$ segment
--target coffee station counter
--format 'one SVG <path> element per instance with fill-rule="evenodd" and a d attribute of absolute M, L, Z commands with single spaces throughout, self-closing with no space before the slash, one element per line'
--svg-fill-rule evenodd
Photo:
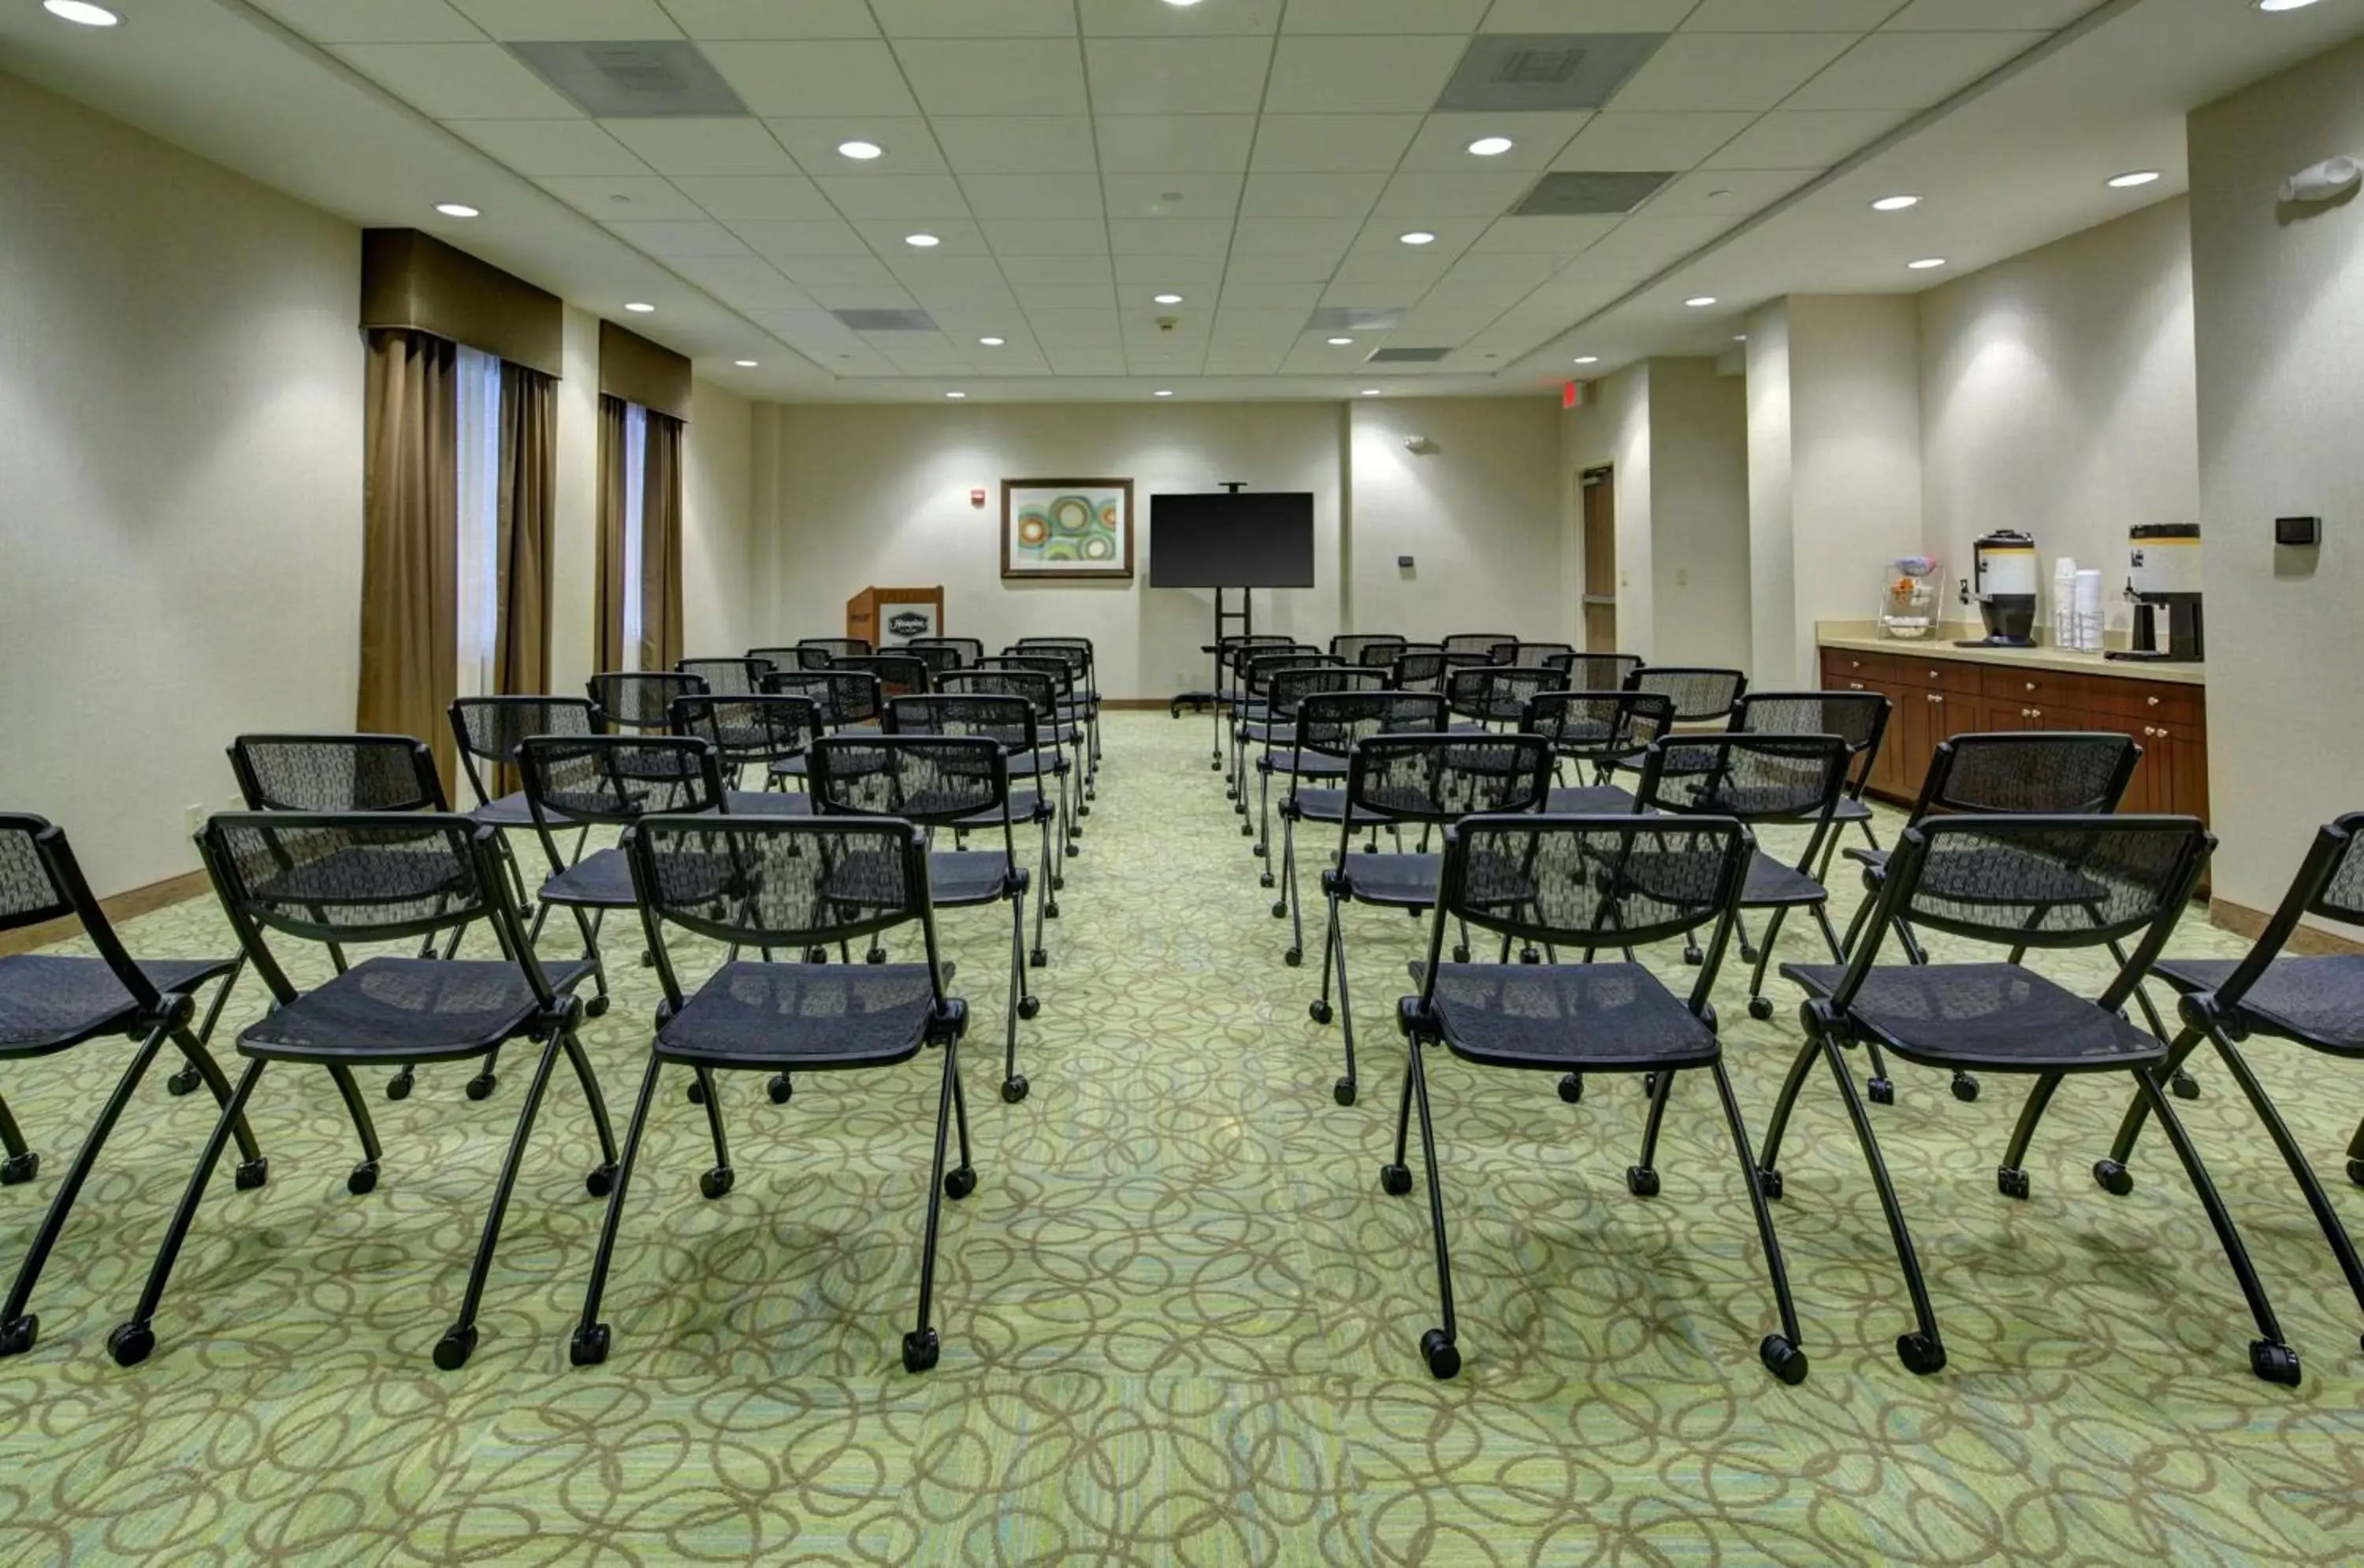
<path fill-rule="evenodd" d="M 2048 647 L 2021 648 L 1957 647 L 1954 639 L 1978 637 L 1978 629 L 1968 626 L 1949 626 L 1943 640 L 1900 639 L 1880 635 L 1867 622 L 1823 622 L 1818 629 L 1818 643 L 1823 648 L 1899 655 L 1908 659 L 1935 659 L 2192 685 L 2204 685 L 2205 664 L 2196 662 L 2109 660 L 2104 654 Z"/>

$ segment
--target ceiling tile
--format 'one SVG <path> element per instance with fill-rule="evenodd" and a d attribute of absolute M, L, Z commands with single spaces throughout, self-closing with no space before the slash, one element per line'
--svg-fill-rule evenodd
<path fill-rule="evenodd" d="M 1253 115 L 1103 117 L 1095 121 L 1100 170 L 1110 173 L 1178 172 L 1237 172 L 1246 170 L 1258 123 Z"/>
<path fill-rule="evenodd" d="M 1086 117 L 945 117 L 932 124 L 948 164 L 958 174 L 1095 172 L 1098 168 L 1091 120 Z"/>
<path fill-rule="evenodd" d="M 642 175 L 651 172 L 639 158 L 592 121 L 577 120 L 463 120 L 448 122 L 445 126 L 515 172 L 530 178 Z"/>
<path fill-rule="evenodd" d="M 1524 294 L 1552 278 L 1564 263 L 1555 255 L 1471 250 L 1457 260 L 1438 283 L 1439 292 L 1462 289 L 1477 292 L 1491 291 L 1493 309 L 1499 310 L 1509 296 L 1508 290 Z"/>
<path fill-rule="evenodd" d="M 1350 272 L 1344 268 L 1324 292 L 1320 304 L 1326 307 L 1410 310 L 1433 285 L 1434 274 L 1409 277 L 1387 275 L 1384 270 Z"/>
<path fill-rule="evenodd" d="M 740 239 L 719 224 L 708 220 L 662 221 L 636 220 L 608 223 L 608 229 L 645 253 L 663 260 L 677 257 L 750 257 L 749 248 Z"/>
<path fill-rule="evenodd" d="M 1611 100 L 1612 111 L 1722 111 L 1770 109 L 1843 53 L 1853 40 L 1848 35 L 1806 33 L 1685 34 L 1669 39 Z"/>
<path fill-rule="evenodd" d="M 1266 284 L 1228 282 L 1222 286 L 1219 305 L 1223 311 L 1310 312 L 1318 302 L 1323 287 L 1320 283 Z"/>
<path fill-rule="evenodd" d="M 1028 316 L 1036 340 L 1055 358 L 1057 350 L 1064 348 L 1113 347 L 1121 338 L 1120 319 L 1113 306 L 1080 307 L 1070 306 L 1029 309 Z"/>
<path fill-rule="evenodd" d="M 893 54 L 883 41 L 726 42 L 702 46 L 701 50 L 755 115 L 797 117 L 875 115 L 912 116 L 919 112 Z"/>
<path fill-rule="evenodd" d="M 1087 37 L 1197 37 L 1215 35 L 1271 34 L 1277 29 L 1285 0 L 1221 0 L 1221 4 L 1197 6 L 1187 8 L 1143 4 L 1141 0 L 1077 0 L 1084 31 Z"/>
<path fill-rule="evenodd" d="M 1010 284 L 1113 284 L 1112 261 L 1105 253 L 1067 255 L 1019 255 L 997 251 L 1004 276 Z"/>
<path fill-rule="evenodd" d="M 1051 219 L 1024 220 L 984 218 L 981 225 L 995 253 L 1003 256 L 1044 255 L 1108 255 L 1108 227 L 1104 220 Z"/>
<path fill-rule="evenodd" d="M 769 118 L 764 123 L 805 172 L 811 175 L 887 178 L 949 172 L 949 167 L 925 119 L 915 116 L 842 116 L 818 118 Z M 869 161 L 849 159 L 836 150 L 841 144 L 853 139 L 867 140 L 884 149 L 884 156 Z"/>
<path fill-rule="evenodd" d="M 730 257 L 682 257 L 670 260 L 671 268 L 733 308 L 797 310 L 812 308 L 813 302 L 768 261 L 752 255 Z"/>
<path fill-rule="evenodd" d="M 827 309 L 884 309 L 916 308 L 916 301 L 881 267 L 880 278 L 890 281 L 877 281 L 866 276 L 814 280 L 797 278 L 816 303 Z"/>
<path fill-rule="evenodd" d="M 519 41 L 564 39 L 630 40 L 680 38 L 680 30 L 656 0 L 448 0 L 495 39 Z"/>
<path fill-rule="evenodd" d="M 1720 31 L 1765 33 L 1824 31 L 1862 33 L 1878 27 L 1896 11 L 1899 0 L 1702 0 L 1682 23 L 1683 32 Z"/>
<path fill-rule="evenodd" d="M 1110 174 L 1102 179 L 1108 213 L 1117 217 L 1156 217 L 1231 216 L 1239 209 L 1243 176 L 1234 173 Z"/>
<path fill-rule="evenodd" d="M 1706 158 L 1756 120 L 1752 113 L 1645 113 L 1610 110 L 1596 116 L 1551 165 L 1557 170 L 1683 172 Z"/>
<path fill-rule="evenodd" d="M 1486 231 L 1489 224 L 1485 218 L 1424 217 L 1375 217 L 1365 223 L 1352 249 L 1369 254 L 1397 257 L 1443 267 Z M 1399 235 L 1416 228 L 1432 232 L 1437 238 L 1427 245 L 1412 246 L 1402 243 Z"/>
<path fill-rule="evenodd" d="M 816 183 L 847 218 L 943 218 L 968 215 L 959 183 L 949 176 L 909 176 L 886 179 L 834 176 L 820 178 Z"/>
<path fill-rule="evenodd" d="M 1466 47 L 1462 37 L 1369 37 L 1284 35 L 1274 55 L 1265 102 L 1268 112 L 1292 114 L 1344 114 L 1364 112 L 1425 112 L 1432 106 Z"/>
<path fill-rule="evenodd" d="M 1255 172 L 1246 178 L 1240 209 L 1243 217 L 1329 217 L 1359 219 L 1368 215 L 1389 180 L 1383 172 L 1303 173 Z"/>
<path fill-rule="evenodd" d="M 1265 81 L 1273 46 L 1267 38 L 1246 37 L 1188 39 L 1092 39 L 1086 41 L 1093 107 L 1105 119 L 1134 115 L 1254 113 L 1265 100 Z"/>
<path fill-rule="evenodd" d="M 914 92 L 929 116 L 1079 115 L 1087 112 L 1088 102 L 1076 45 L 1069 40 L 966 39 L 901 41 L 893 47 Z"/>
<path fill-rule="evenodd" d="M 1670 183 L 1651 198 L 1645 210 L 1649 215 L 1725 216 L 1735 221 L 1780 199 L 1815 177 L 1817 170 L 1765 171 L 1695 171 Z"/>
<path fill-rule="evenodd" d="M 1671 214 L 1662 218 L 1638 217 L 1631 218 L 1587 250 L 1577 256 L 1560 274 L 1564 278 L 1636 281 L 1650 276 L 1716 239 L 1731 227 L 1731 218 Z"/>
<path fill-rule="evenodd" d="M 1073 0 L 871 0 L 871 8 L 881 28 L 891 39 L 995 39 L 1073 37 L 1076 31 Z"/>
<path fill-rule="evenodd" d="M 1492 0 L 1291 0 L 1282 28 L 1288 33 L 1391 35 L 1429 34 L 1466 35 L 1477 28 Z"/>
<path fill-rule="evenodd" d="M 1046 355 L 1057 375 L 1085 377 L 1119 377 L 1128 373 L 1128 367 L 1121 350 L 1113 347 L 1051 350 L 1046 347 Z"/>
<path fill-rule="evenodd" d="M 2064 28 L 2095 7 L 2100 0 L 1912 0 L 1886 25 L 1890 30 L 2047 30 Z"/>
<path fill-rule="evenodd" d="M 1101 216 L 1103 209 L 1099 179 L 1087 174 L 965 175 L 958 182 L 971 210 L 984 218 L 1094 219 Z"/>
<path fill-rule="evenodd" d="M 660 0 L 673 19 L 692 39 L 721 40 L 765 40 L 873 39 L 879 35 L 864 0 L 796 0 L 792 5 L 777 0 Z"/>
<path fill-rule="evenodd" d="M 987 248 L 980 227 L 967 218 L 951 219 L 931 217 L 926 220 L 926 231 L 936 235 L 941 244 L 929 250 L 909 246 L 905 239 L 921 219 L 854 219 L 852 225 L 881 257 L 896 264 L 913 258 L 923 260 L 947 256 L 986 256 Z"/>
<path fill-rule="evenodd" d="M 901 286 L 889 269 L 866 250 L 862 256 L 824 254 L 775 258 L 784 272 L 820 300 L 822 289 L 842 290 L 867 286 L 886 295 L 902 295 Z"/>
<path fill-rule="evenodd" d="M 484 39 L 484 32 L 442 0 L 412 0 L 396 6 L 385 0 L 254 0 L 259 7 L 315 43 L 378 42 L 473 42 Z"/>
<path fill-rule="evenodd" d="M 574 106 L 496 43 L 359 44 L 335 47 L 331 52 L 424 114 L 438 119 L 528 119 L 583 117 Z"/>
<path fill-rule="evenodd" d="M 1497 0 L 1479 30 L 1495 33 L 1671 32 L 1695 7 L 1699 0 Z"/>
<path fill-rule="evenodd" d="M 1344 254 L 1363 230 L 1363 222 L 1354 218 L 1310 218 L 1243 217 L 1238 223 L 1232 248 L 1233 255 L 1262 254 L 1307 257 L 1325 255 L 1334 260 Z"/>
<path fill-rule="evenodd" d="M 1623 215 L 1504 217 L 1496 221 L 1471 247 L 1472 253 L 1536 254 L 1558 257 L 1569 257 L 1593 245 L 1625 221 Z"/>
<path fill-rule="evenodd" d="M 603 220 L 693 220 L 708 216 L 668 181 L 653 176 L 624 177 L 620 176 L 544 178 L 535 183 L 577 209 Z"/>
<path fill-rule="evenodd" d="M 836 211 L 815 183 L 800 176 L 775 177 L 676 177 L 674 184 L 713 217 L 725 221 L 772 220 L 817 220 L 833 217 Z"/>
<path fill-rule="evenodd" d="M 1256 130 L 1252 167 L 1260 172 L 1393 172 L 1423 120 L 1419 114 L 1396 115 L 1266 115 Z"/>
<path fill-rule="evenodd" d="M 1225 282 L 1326 282 L 1334 272 L 1343 251 L 1333 254 L 1269 254 L 1235 250 L 1229 260 L 1225 273 Z"/>
<path fill-rule="evenodd" d="M 751 118 L 622 118 L 602 122 L 603 127 L 660 172 L 671 175 L 796 175 L 799 170 L 761 123 Z"/>
<path fill-rule="evenodd" d="M 1593 117 L 1589 112 L 1523 113 L 1499 115 L 1466 113 L 1438 114 L 1428 117 L 1404 155 L 1401 166 L 1404 171 L 1435 172 L 1498 172 L 1510 170 L 1539 171 L 1546 168 Z M 1514 143 L 1509 151 L 1482 158 L 1468 153 L 1467 147 L 1480 137 L 1508 136 Z"/>
<path fill-rule="evenodd" d="M 902 255 L 887 257 L 888 264 L 903 285 L 916 294 L 928 290 L 952 288 L 1005 288 L 1006 283 L 994 258 L 983 252 L 981 246 L 976 253 L 946 255 L 941 252 L 903 251 Z"/>
<path fill-rule="evenodd" d="M 1114 277 L 1121 295 L 1136 303 L 1146 301 L 1151 295 L 1162 292 L 1187 292 L 1194 307 L 1205 302 L 1201 295 L 1210 296 L 1225 275 L 1226 256 L 1216 251 L 1181 254 L 1131 254 L 1113 257 Z"/>
<path fill-rule="evenodd" d="M 1178 256 L 1195 253 L 1221 255 L 1229 250 L 1233 225 L 1229 219 L 1181 218 L 1115 218 L 1108 221 L 1110 248 L 1117 255 Z"/>
<path fill-rule="evenodd" d="M 1412 217 L 1497 217 L 1516 204 L 1538 176 L 1529 172 L 1513 171 L 1506 172 L 1398 173 L 1390 181 L 1375 209 L 1377 216 Z"/>
<path fill-rule="evenodd" d="M 733 222 L 729 227 L 760 254 L 775 261 L 821 255 L 854 256 L 875 260 L 871 248 L 853 227 L 837 219 L 823 220 Z"/>
<path fill-rule="evenodd" d="M 1997 32 L 1950 33 L 1881 33 L 1866 39 L 1843 58 L 1801 88 L 1784 106 L 1801 110 L 1912 110 L 1933 106 L 2046 38 L 2041 33 Z"/>
<path fill-rule="evenodd" d="M 1802 112 L 1782 109 L 1764 116 L 1722 147 L 1705 161 L 1705 167 L 1726 169 L 1823 169 L 1841 162 L 1903 121 L 1906 113 L 1892 110 Z"/>
<path fill-rule="evenodd" d="M 998 283 L 991 286 L 955 286 L 941 287 L 911 285 L 914 295 L 945 330 L 1009 337 L 1020 334 L 1023 314 L 1014 295 L 1007 286 Z"/>

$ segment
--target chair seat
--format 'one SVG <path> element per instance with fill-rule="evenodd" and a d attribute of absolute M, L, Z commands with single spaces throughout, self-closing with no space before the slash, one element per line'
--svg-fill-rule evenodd
<path fill-rule="evenodd" d="M 813 815 L 810 798 L 802 793 L 788 791 L 757 791 L 730 790 L 726 793 L 726 810 L 730 815 L 762 817 L 808 817 Z"/>
<path fill-rule="evenodd" d="M 504 795 L 476 807 L 468 813 L 471 819 L 478 823 L 501 828 L 522 828 L 534 826 L 533 815 L 525 795 L 519 792 Z M 545 808 L 545 817 L 552 827 L 566 826 L 568 819 L 564 814 L 552 808 Z"/>
<path fill-rule="evenodd" d="M 1047 815 L 1043 796 L 1035 790 L 1011 790 L 1007 813 L 1010 824 L 1030 824 Z M 965 830 L 999 828 L 1003 824 L 1004 812 L 997 806 L 954 824 L 955 828 Z"/>
<path fill-rule="evenodd" d="M 2283 957 L 2271 963 L 2239 1004 L 2238 1016 L 2254 1029 L 2287 1037 L 2326 1051 L 2364 1056 L 2364 954 Z M 2241 961 L 2161 959 L 2150 972 L 2180 992 L 2213 992 L 2222 987 L 2238 967 Z"/>
<path fill-rule="evenodd" d="M 1743 907 L 1756 908 L 1811 906 L 1826 902 L 1829 895 L 1823 886 L 1808 874 L 1774 859 L 1760 851 L 1755 853 L 1748 871 L 1741 900 Z"/>
<path fill-rule="evenodd" d="M 1029 879 L 1025 868 L 1012 866 L 1009 857 L 999 851 L 934 851 L 928 856 L 931 903 L 940 907 L 962 906 L 998 902 L 1025 888 Z"/>
<path fill-rule="evenodd" d="M 654 1047 L 663 1060 L 726 1069 L 789 1068 L 805 1071 L 891 1064 L 913 1057 L 927 1039 L 935 1018 L 933 990 L 926 965 L 814 964 L 741 962 L 720 967 L 660 1030 Z"/>
<path fill-rule="evenodd" d="M 0 1055 L 27 1056 L 63 1048 L 104 1034 L 123 1032 L 137 1020 L 138 1009 L 111 968 L 100 958 L 42 954 L 0 957 Z M 199 961 L 154 961 L 139 963 L 141 971 L 160 994 L 184 994 L 237 967 L 234 958 Z"/>
<path fill-rule="evenodd" d="M 1346 791 L 1340 789 L 1297 787 L 1281 802 L 1283 814 L 1306 821 L 1336 824 L 1343 822 L 1346 801 Z M 1355 828 L 1386 826 L 1395 822 L 1395 818 L 1365 811 L 1356 815 Z"/>
<path fill-rule="evenodd" d="M 1869 805 L 1853 796 L 1843 795 L 1836 804 L 1832 819 L 1834 824 L 1851 824 L 1875 820 L 1874 812 Z"/>
<path fill-rule="evenodd" d="M 1266 774 L 1293 775 L 1302 778 L 1344 778 L 1348 774 L 1348 759 L 1312 751 L 1294 751 L 1283 749 L 1271 751 L 1257 760 L 1256 766 L 1258 773 Z"/>
<path fill-rule="evenodd" d="M 1551 814 L 1586 815 L 1634 815 L 1638 803 L 1631 793 L 1617 785 L 1599 785 L 1550 790 L 1544 809 Z"/>
<path fill-rule="evenodd" d="M 1976 856 L 1947 856 L 1925 865 L 1920 889 L 1926 897 L 1971 905 L 2014 906 L 2020 905 L 2067 906 L 2107 903 L 2110 892 L 2103 884 L 2051 858 L 2034 854 L 2008 845 L 1998 845 Z M 1885 873 L 1891 851 L 1856 847 L 1843 852 L 1876 876 Z"/>
<path fill-rule="evenodd" d="M 2002 962 L 1882 966 L 1872 969 L 1848 1012 L 1852 1020 L 1875 1033 L 1885 1048 L 1924 1064 L 2013 1073 L 2125 1070 L 2164 1059 L 2165 1049 L 2156 1038 L 2027 968 Z M 1845 966 L 1784 964 L 1779 973 L 1817 996 L 1832 995 L 1845 973 Z"/>
<path fill-rule="evenodd" d="M 505 960 L 472 961 L 385 957 L 369 959 L 267 1015 L 240 1033 L 237 1048 L 244 1056 L 269 1060 L 429 1062 L 483 1054 L 526 1031 L 540 1011 L 532 991 L 516 965 Z M 543 963 L 543 973 L 562 995 L 592 973 L 592 963 L 581 961 Z"/>
<path fill-rule="evenodd" d="M 1324 873 L 1325 886 L 1335 880 L 1342 891 L 1357 902 L 1427 908 L 1435 897 L 1442 857 L 1433 853 L 1356 853 L 1346 856 L 1342 869 Z"/>
<path fill-rule="evenodd" d="M 1038 750 L 1032 751 L 1010 753 L 1007 765 L 1008 775 L 1012 781 L 1065 774 L 1072 765 L 1064 752 Z"/>
<path fill-rule="evenodd" d="M 607 847 L 594 851 L 543 884 L 539 895 L 542 901 L 556 905 L 597 907 L 630 907 L 636 903 L 628 861 L 620 850 Z"/>
<path fill-rule="evenodd" d="M 1884 873 L 1891 851 L 1863 847 L 1848 847 L 1842 851 L 1846 858 L 1876 874 Z"/>
<path fill-rule="evenodd" d="M 1484 1065 L 1545 1070 L 1668 1070 L 1710 1064 L 1720 1051 L 1716 1035 L 1647 969 L 1636 963 L 1602 962 L 1585 964 L 1448 964 L 1439 966 L 1432 1012 L 1440 1040 L 1457 1056 Z M 1412 976 L 1418 982 L 1425 966 L 1413 964 Z"/>

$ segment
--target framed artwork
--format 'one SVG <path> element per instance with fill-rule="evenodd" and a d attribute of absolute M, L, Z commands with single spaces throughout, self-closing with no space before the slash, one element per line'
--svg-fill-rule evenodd
<path fill-rule="evenodd" d="M 1004 579 L 1129 581 L 1133 575 L 1133 485 L 1131 478 L 1005 480 L 1002 484 L 1001 574 Z"/>

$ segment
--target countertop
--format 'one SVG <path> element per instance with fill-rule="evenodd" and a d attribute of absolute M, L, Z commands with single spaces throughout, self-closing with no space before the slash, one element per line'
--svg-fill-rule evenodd
<path fill-rule="evenodd" d="M 2205 665 L 2198 662 L 2113 661 L 2097 653 L 2039 647 L 2029 649 L 1966 648 L 1954 645 L 1954 636 L 1965 628 L 1947 627 L 1944 639 L 1901 639 L 1880 637 L 1864 623 L 1824 623 L 1818 628 L 1817 640 L 1820 647 L 1900 656 L 1997 665 L 2191 685 L 2205 685 Z"/>

